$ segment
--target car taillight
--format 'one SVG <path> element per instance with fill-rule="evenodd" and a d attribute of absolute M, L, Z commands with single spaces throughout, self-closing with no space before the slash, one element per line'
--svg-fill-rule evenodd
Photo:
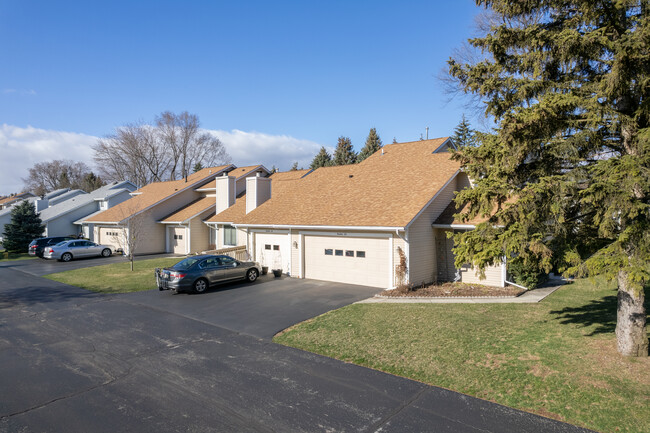
<path fill-rule="evenodd" d="M 31 249 L 36 249 L 36 245 L 32 245 L 28 247 Z"/>
<path fill-rule="evenodd" d="M 186 276 L 186 273 L 175 272 L 171 272 L 170 275 L 171 278 L 176 279 L 180 279 Z"/>
<path fill-rule="evenodd" d="M 53 249 L 52 248 L 48 248 L 47 252 L 52 253 L 53 253 Z"/>

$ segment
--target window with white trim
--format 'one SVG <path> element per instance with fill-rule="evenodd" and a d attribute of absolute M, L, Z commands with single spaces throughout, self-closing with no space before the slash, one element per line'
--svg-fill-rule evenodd
<path fill-rule="evenodd" d="M 237 244 L 236 232 L 236 228 L 230 225 L 226 225 L 225 227 L 224 225 L 224 245 L 232 246 L 236 246 Z"/>

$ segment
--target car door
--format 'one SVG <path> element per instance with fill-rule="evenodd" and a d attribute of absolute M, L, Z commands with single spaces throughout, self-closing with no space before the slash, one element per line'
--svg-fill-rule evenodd
<path fill-rule="evenodd" d="M 72 255 L 76 258 L 85 256 L 84 255 L 84 247 L 81 245 L 82 241 L 73 241 L 68 243 L 67 248 L 63 247 L 69 250 Z"/>
<path fill-rule="evenodd" d="M 87 251 L 87 255 L 92 256 L 97 256 L 101 255 L 101 249 L 100 245 L 90 241 L 83 241 L 86 245 Z"/>
<path fill-rule="evenodd" d="M 235 279 L 244 278 L 246 269 L 242 266 L 239 262 L 232 258 L 227 256 L 222 256 L 221 259 L 224 271 L 224 278 L 227 280 Z"/>
<path fill-rule="evenodd" d="M 198 268 L 199 268 L 202 276 L 208 279 L 209 283 L 218 283 L 224 279 L 224 270 L 218 257 L 210 257 L 198 264 Z"/>

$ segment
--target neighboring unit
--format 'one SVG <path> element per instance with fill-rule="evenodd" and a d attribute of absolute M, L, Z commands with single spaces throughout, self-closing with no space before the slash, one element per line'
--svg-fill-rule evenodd
<path fill-rule="evenodd" d="M 89 193 L 79 190 L 69 191 L 49 200 L 49 207 L 41 211 L 39 215 L 46 227 L 44 233 L 45 237 L 77 235 L 81 234 L 93 240 L 92 231 L 82 229 L 81 223 L 85 218 L 116 205 L 130 198 L 130 193 L 136 189 L 135 185 L 128 181 L 121 181 L 108 184 Z"/>
<path fill-rule="evenodd" d="M 89 217 L 82 222 L 83 225 L 94 225 L 95 240 L 128 252 L 129 237 L 136 236 L 134 254 L 146 254 L 170 252 L 180 254 L 188 254 L 207 250 L 214 246 L 210 236 L 210 230 L 203 222 L 219 205 L 220 188 L 225 187 L 234 198 L 238 191 L 243 194 L 246 178 L 258 174 L 266 175 L 270 172 L 261 165 L 238 168 L 231 164 L 203 169 L 183 179 L 149 184 L 132 193 L 133 197 L 108 210 Z"/>

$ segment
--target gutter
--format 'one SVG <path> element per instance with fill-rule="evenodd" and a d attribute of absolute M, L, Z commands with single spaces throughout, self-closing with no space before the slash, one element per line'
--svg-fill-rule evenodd
<path fill-rule="evenodd" d="M 238 224 L 230 223 L 237 228 L 257 228 L 280 229 L 302 229 L 311 230 L 315 229 L 326 230 L 335 230 L 358 231 L 391 231 L 400 230 L 405 231 L 404 227 L 369 226 L 341 226 L 319 225 L 285 225 L 263 224 Z"/>

